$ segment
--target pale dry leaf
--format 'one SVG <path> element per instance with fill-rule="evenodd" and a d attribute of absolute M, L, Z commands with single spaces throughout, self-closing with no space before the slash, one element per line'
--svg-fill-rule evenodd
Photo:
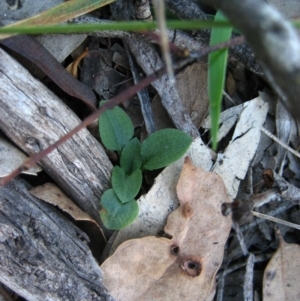
<path fill-rule="evenodd" d="M 98 223 L 85 212 L 80 209 L 72 200 L 65 195 L 59 187 L 52 183 L 45 183 L 45 184 L 35 187 L 30 190 L 30 193 L 42 200 L 46 202 L 59 207 L 63 211 L 69 214 L 74 220 L 79 221 L 86 221 L 90 223 L 90 228 L 95 225 L 97 230 L 92 231 L 94 232 L 97 231 L 98 236 L 102 236 L 101 240 L 104 241 L 106 240 L 103 231 L 99 226 Z"/>
<path fill-rule="evenodd" d="M 225 137 L 236 123 L 240 114 L 247 102 L 246 103 L 239 105 L 233 107 L 228 109 L 220 114 L 219 123 L 221 125 L 218 131 L 218 135 L 217 140 L 218 142 Z M 204 129 L 210 129 L 211 125 L 211 119 L 209 115 L 207 118 L 205 118 L 201 126 Z"/>
<path fill-rule="evenodd" d="M 299 284 L 300 272 L 300 246 L 296 244 L 289 244 L 284 242 L 282 238 L 279 247 L 268 264 L 264 272 L 263 285 L 263 301 L 280 301 L 284 300 L 289 301 L 300 301 L 300 288 Z"/>
<path fill-rule="evenodd" d="M 197 301 L 206 300 L 212 300 L 215 292 L 215 275 L 222 262 L 224 249 L 231 227 L 231 217 L 224 217 L 221 212 L 221 204 L 225 201 L 231 201 L 227 194 L 224 184 L 220 176 L 207 172 L 200 168 L 195 167 L 187 156 L 177 187 L 177 193 L 180 200 L 180 206 L 169 215 L 165 231 L 171 238 L 146 237 L 127 241 L 121 245 L 113 255 L 103 263 L 102 268 L 104 275 L 104 283 L 114 298 L 119 301 L 136 300 L 142 301 L 159 300 L 193 300 Z"/>
<path fill-rule="evenodd" d="M 290 139 L 293 132 L 293 128 L 297 129 L 295 125 L 294 127 L 294 122 L 286 108 L 282 102 L 283 101 L 279 101 L 277 102 L 276 111 L 276 135 L 279 140 L 283 143 L 287 145 L 291 144 L 290 143 Z M 275 155 L 276 165 L 276 170 L 279 170 L 279 174 L 282 175 L 284 166 L 285 164 L 285 159 L 287 151 L 285 148 L 278 144 L 276 144 L 277 152 L 276 157 Z"/>
<path fill-rule="evenodd" d="M 182 169 L 184 158 L 182 158 L 165 168 L 155 180 L 154 184 L 146 195 L 141 196 L 138 200 L 139 208 L 139 216 L 133 223 L 124 229 L 120 230 L 112 246 L 110 253 L 111 255 L 121 243 L 130 239 L 143 237 L 149 235 L 156 235 L 158 231 L 162 230 L 166 222 L 168 214 L 177 208 L 179 204 L 176 195 L 176 186 Z M 190 156 L 195 166 L 201 167 L 205 170 L 209 170 L 212 166 L 212 159 L 208 149 L 199 137 L 193 141 L 185 156 Z"/>
<path fill-rule="evenodd" d="M 21 151 L 10 143 L 4 139 L 0 137 L 0 177 L 4 177 L 11 173 L 14 170 L 24 163 L 23 162 L 29 158 Z M 22 173 L 26 174 L 35 175 L 42 170 L 38 165 L 34 165 L 33 167 L 29 169 L 22 172 Z"/>
<path fill-rule="evenodd" d="M 247 107 L 248 102 L 245 102 L 245 103 L 232 107 L 220 113 L 219 124 L 221 124 L 226 123 L 228 119 L 232 119 L 233 117 L 236 121 L 238 118 L 238 117 L 244 108 L 246 105 Z M 204 129 L 210 129 L 211 127 L 211 119 L 209 114 L 204 120 L 201 126 Z M 219 133 L 218 134 L 219 136 Z"/>
<path fill-rule="evenodd" d="M 208 113 L 209 105 L 207 87 L 207 64 L 201 62 L 197 62 L 187 67 L 181 72 L 176 76 L 176 87 L 183 104 L 189 113 L 194 124 L 199 129 L 204 119 Z"/>
<path fill-rule="evenodd" d="M 236 123 L 243 109 L 247 106 L 248 102 L 245 102 L 245 103 L 238 105 L 228 109 L 220 114 L 219 123 L 221 125 L 218 131 L 218 139 L 217 141 L 219 142 L 226 136 Z M 211 124 L 211 120 L 210 116 L 207 116 L 204 120 L 201 126 L 202 128 L 207 130 L 210 129 Z"/>
<path fill-rule="evenodd" d="M 234 132 L 231 140 L 224 152 L 222 159 L 217 161 L 213 170 L 217 173 L 222 176 L 223 179 L 228 192 L 231 197 L 235 198 L 239 187 L 240 181 L 245 178 L 249 165 L 255 155 L 261 134 L 261 129 L 265 121 L 266 115 L 268 111 L 268 104 L 264 102 L 261 97 L 258 97 L 245 104 L 245 105 L 240 115 Z"/>

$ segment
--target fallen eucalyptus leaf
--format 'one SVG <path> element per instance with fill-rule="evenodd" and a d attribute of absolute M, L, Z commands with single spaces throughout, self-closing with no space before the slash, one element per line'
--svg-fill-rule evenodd
<path fill-rule="evenodd" d="M 183 104 L 189 113 L 193 122 L 198 129 L 201 125 L 203 120 L 206 116 L 208 112 L 209 106 L 207 87 L 207 64 L 201 62 L 197 62 L 187 67 L 181 72 L 176 76 L 176 87 L 177 89 Z"/>
<path fill-rule="evenodd" d="M 45 184 L 32 188 L 29 192 L 38 198 L 46 202 L 56 206 L 60 209 L 68 214 L 75 220 L 78 227 L 83 230 L 87 234 L 90 239 L 90 243 L 89 246 L 92 251 L 94 256 L 98 259 L 100 259 L 102 253 L 106 242 L 106 238 L 103 231 L 97 222 L 90 216 L 85 212 L 80 209 L 71 199 L 67 197 L 59 187 L 52 183 L 45 183 Z"/>
<path fill-rule="evenodd" d="M 245 178 L 249 165 L 255 155 L 258 144 L 260 140 L 261 133 L 261 129 L 265 121 L 266 115 L 268 111 L 268 104 L 264 102 L 261 97 L 258 97 L 246 103 L 245 104 L 243 110 L 242 110 L 232 138 L 229 144 L 225 150 L 221 160 L 218 159 L 214 167 L 214 171 L 222 176 L 229 195 L 234 198 L 236 196 L 239 186 L 241 180 Z"/>
<path fill-rule="evenodd" d="M 172 239 L 148 237 L 126 241 L 117 250 L 114 254 L 101 265 L 104 275 L 105 285 L 116 300 L 121 301 L 176 300 L 193 300 L 197 301 L 206 300 L 212 300 L 215 290 L 215 275 L 222 262 L 224 249 L 231 226 L 231 219 L 222 215 L 221 210 L 221 204 L 225 201 L 230 201 L 221 177 L 213 173 L 206 172 L 200 168 L 196 168 L 187 156 L 177 187 L 177 193 L 180 200 L 180 207 L 169 215 L 165 231 Z"/>
<path fill-rule="evenodd" d="M 48 76 L 63 90 L 70 95 L 79 99 L 83 101 L 91 109 L 95 109 L 96 101 L 96 97 L 93 91 L 88 87 L 81 82 L 76 79 L 67 72 L 64 68 L 37 40 L 32 37 L 24 35 L 19 35 L 0 41 L 0 43 L 18 53 L 35 64 Z"/>
<path fill-rule="evenodd" d="M 25 26 L 44 25 L 48 25 L 57 24 L 71 19 L 87 13 L 93 10 L 97 9 L 110 3 L 115 0 L 75 0 L 71 1 L 64 2 L 58 5 L 31 17 L 9 25 L 6 27 Z M 3 34 L 5 35 L 0 35 L 0 39 L 4 39 L 13 35 L 11 34 Z"/>
<path fill-rule="evenodd" d="M 291 244 L 285 243 L 281 237 L 280 239 L 280 245 L 278 249 L 275 253 L 265 269 L 263 283 L 263 301 L 280 301 L 282 300 L 297 301 L 300 299 L 300 288 L 299 284 L 300 270 L 300 246 L 296 244 Z"/>

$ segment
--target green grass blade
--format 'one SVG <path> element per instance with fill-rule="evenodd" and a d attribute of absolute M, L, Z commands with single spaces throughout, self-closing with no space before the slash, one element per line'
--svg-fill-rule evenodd
<path fill-rule="evenodd" d="M 23 24 L 19 22 L 5 27 L 0 27 L 0 39 L 5 38 L 3 34 L 41 34 L 74 33 L 87 33 L 99 31 L 111 30 L 134 31 L 144 31 L 155 30 L 157 27 L 157 22 L 128 21 L 124 22 L 114 22 L 99 20 L 99 23 L 87 24 L 74 24 L 52 25 L 45 25 L 45 21 L 39 25 L 33 25 L 27 22 Z M 172 29 L 193 30 L 207 28 L 231 27 L 231 24 L 227 21 L 222 21 L 218 22 L 208 21 L 178 20 L 177 20 L 175 21 L 167 21 L 167 28 Z M 61 22 L 65 21 L 65 18 L 59 21 Z M 56 24 L 58 21 L 56 18 Z M 35 19 L 35 24 L 37 24 Z"/>
<path fill-rule="evenodd" d="M 224 86 L 225 80 L 226 70 L 228 54 L 228 49 L 222 49 L 209 54 L 208 82 L 208 90 L 210 105 L 211 126 L 212 146 L 215 151 L 217 147 L 217 139 L 219 118 L 222 98 L 222 94 Z M 215 45 L 219 43 L 227 41 L 231 37 L 232 28 L 213 28 L 211 34 L 210 45 Z M 227 19 L 219 10 L 215 17 L 215 21 L 223 21 Z"/>

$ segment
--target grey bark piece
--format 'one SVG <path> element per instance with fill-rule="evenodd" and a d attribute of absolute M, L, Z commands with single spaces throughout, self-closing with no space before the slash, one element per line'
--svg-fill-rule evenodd
<path fill-rule="evenodd" d="M 300 2 L 297 0 L 270 0 L 266 1 L 268 2 L 272 5 L 273 5 L 282 13 L 289 19 L 295 19 L 300 17 Z"/>
<path fill-rule="evenodd" d="M 61 62 L 75 49 L 86 39 L 87 35 L 85 34 L 57 34 L 55 35 L 42 35 L 35 37 L 59 62 Z"/>
<path fill-rule="evenodd" d="M 116 20 L 132 20 L 134 19 L 147 21 L 152 20 L 152 15 L 151 13 L 149 0 L 118 0 L 110 4 L 110 7 L 112 14 Z"/>
<path fill-rule="evenodd" d="M 130 0 L 131 1 L 125 0 L 118 0 L 110 4 L 111 13 L 116 20 L 134 20 L 136 16 L 136 6 L 134 5 L 134 1 Z"/>
<path fill-rule="evenodd" d="M 287 145 L 289 145 L 291 137 L 293 133 L 293 129 L 297 134 L 296 127 L 294 127 L 294 122 L 290 115 L 287 111 L 285 107 L 282 102 L 278 102 L 277 104 L 276 111 L 276 128 L 277 138 L 283 143 Z M 284 167 L 284 162 L 286 157 L 287 151 L 285 148 L 278 144 L 277 146 L 277 150 L 278 152 L 275 157 L 276 159 L 276 170 L 279 170 L 279 174 L 282 175 Z"/>
<path fill-rule="evenodd" d="M 54 143 L 80 123 L 79 118 L 54 94 L 33 77 L 20 65 L 0 48 L 0 129 L 27 154 L 34 154 Z M 112 166 L 102 147 L 87 130 L 83 129 L 78 133 L 43 159 L 40 164 L 43 168 L 64 191 L 68 195 L 72 198 L 78 206 L 92 216 L 100 224 L 99 209 L 99 198 L 104 190 L 108 188 Z"/>
<path fill-rule="evenodd" d="M 164 75 L 162 78 L 157 80 L 152 83 L 152 85 L 157 91 L 161 98 L 163 105 L 177 128 L 189 134 L 194 138 L 199 137 L 199 133 L 197 129 L 193 123 L 188 113 L 184 107 L 182 103 L 177 90 L 173 84 L 169 80 L 168 76 Z M 146 74 L 147 75 L 153 74 L 157 70 L 163 67 L 163 64 L 161 60 L 153 46 L 146 42 L 135 38 L 129 38 L 127 41 L 129 49 L 133 54 L 136 60 Z"/>
<path fill-rule="evenodd" d="M 141 109 L 145 123 L 146 130 L 149 135 L 155 132 L 156 127 L 153 118 L 153 114 L 151 106 L 149 94 L 147 89 L 143 89 L 136 93 L 137 94 L 140 101 Z M 123 42 L 127 50 L 127 54 L 134 82 L 136 85 L 141 79 L 136 64 L 133 57 L 131 53 L 128 49 L 128 46 L 125 39 L 124 38 Z"/>
<path fill-rule="evenodd" d="M 180 18 L 183 19 L 192 19 L 207 20 L 207 16 L 201 9 L 197 4 L 190 0 L 184 0 L 186 1 L 178 0 L 165 0 L 166 4 L 167 7 Z"/>
<path fill-rule="evenodd" d="M 254 300 L 253 295 L 254 290 L 253 289 L 253 283 L 254 271 L 255 255 L 251 253 L 248 258 L 247 261 L 246 271 L 244 283 L 244 300 L 247 301 L 252 301 Z"/>
<path fill-rule="evenodd" d="M 37 199 L 28 192 L 24 182 L 16 179 L 4 187 L 0 187 L 0 282 L 28 300 L 34 301 L 67 300 L 112 300 L 102 282 L 102 271 L 93 257 L 87 245 L 88 238 L 85 233 L 77 228 L 51 206 Z"/>

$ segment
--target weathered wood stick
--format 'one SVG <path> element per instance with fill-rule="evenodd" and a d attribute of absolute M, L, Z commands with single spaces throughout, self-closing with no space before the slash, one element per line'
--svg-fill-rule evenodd
<path fill-rule="evenodd" d="M 52 206 L 36 198 L 27 191 L 26 183 L 18 179 L 15 179 L 4 187 L 0 187 L 0 282 L 28 300 L 36 301 L 55 300 L 90 300 L 109 301 L 113 300 L 102 283 L 102 273 L 87 244 L 88 240 L 87 235 L 75 226 L 63 216 Z"/>
<path fill-rule="evenodd" d="M 37 80 L 24 68 L 0 48 L 0 129 L 27 154 L 34 154 L 54 143 L 80 123 L 80 119 L 53 93 Z M 112 166 L 101 145 L 87 130 L 83 129 L 61 146 L 44 158 L 40 163 L 43 168 L 64 191 L 68 195 L 74 200 L 78 206 L 89 214 L 100 224 L 99 209 L 99 199 L 103 192 L 108 188 Z"/>

